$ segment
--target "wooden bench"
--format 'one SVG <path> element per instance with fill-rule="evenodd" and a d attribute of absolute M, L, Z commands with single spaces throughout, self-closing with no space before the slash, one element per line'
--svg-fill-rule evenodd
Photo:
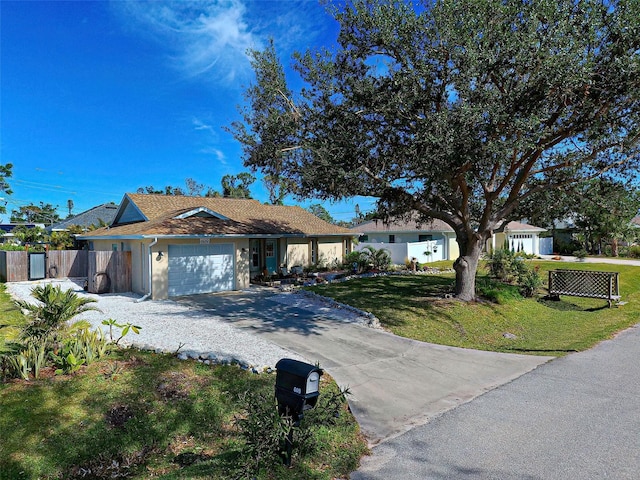
<path fill-rule="evenodd" d="M 560 295 L 564 295 L 604 299 L 608 301 L 609 307 L 611 307 L 614 301 L 620 301 L 618 272 L 585 271 L 579 270 L 560 269 L 549 271 L 549 280 L 548 284 L 550 297 L 559 299 Z"/>

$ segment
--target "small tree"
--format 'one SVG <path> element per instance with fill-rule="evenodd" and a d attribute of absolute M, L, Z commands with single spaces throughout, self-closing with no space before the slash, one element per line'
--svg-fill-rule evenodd
<path fill-rule="evenodd" d="M 42 228 L 38 226 L 28 227 L 25 225 L 20 225 L 13 228 L 12 233 L 17 240 L 23 245 L 28 244 L 32 245 L 38 243 L 44 242 L 46 238 L 46 231 Z"/>
<path fill-rule="evenodd" d="M 56 207 L 48 203 L 40 202 L 39 205 L 31 204 L 12 210 L 11 222 L 20 223 L 40 223 L 48 225 L 51 225 L 60 221 L 60 217 L 57 212 Z"/>
<path fill-rule="evenodd" d="M 60 250 L 69 249 L 74 246 L 74 241 L 69 231 L 55 231 L 50 233 L 49 240 L 50 248 Z"/>

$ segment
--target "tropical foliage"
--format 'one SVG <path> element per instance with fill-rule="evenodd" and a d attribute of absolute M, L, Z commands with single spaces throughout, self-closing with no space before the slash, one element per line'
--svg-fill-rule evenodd
<path fill-rule="evenodd" d="M 69 324 L 70 320 L 85 312 L 98 309 L 92 305 L 96 300 L 81 297 L 71 290 L 64 291 L 58 286 L 47 284 L 34 287 L 31 292 L 35 302 L 16 300 L 15 304 L 26 316 L 26 323 L 15 330 L 14 341 L 9 343 L 0 355 L 3 378 L 17 376 L 25 379 L 38 378 L 43 368 L 50 364 L 56 367 L 56 373 L 70 373 L 102 356 L 106 350 L 107 342 L 101 331 L 91 331 L 89 323 L 82 321 Z"/>

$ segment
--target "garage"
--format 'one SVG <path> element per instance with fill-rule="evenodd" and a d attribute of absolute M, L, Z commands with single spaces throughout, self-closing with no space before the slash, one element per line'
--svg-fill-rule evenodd
<path fill-rule="evenodd" d="M 202 245 L 168 245 L 168 296 L 188 295 L 233 290 L 235 274 L 234 261 L 234 244 L 206 244 Z"/>
<path fill-rule="evenodd" d="M 510 240 L 510 247 L 512 251 L 518 252 L 522 251 L 528 254 L 533 254 L 534 250 L 533 235 L 529 234 L 513 234 L 509 236 Z"/>

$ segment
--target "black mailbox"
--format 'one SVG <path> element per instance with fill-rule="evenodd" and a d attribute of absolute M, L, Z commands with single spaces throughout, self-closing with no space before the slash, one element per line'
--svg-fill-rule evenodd
<path fill-rule="evenodd" d="M 278 361 L 276 365 L 277 372 L 276 377 L 276 396 L 280 414 L 288 414 L 296 417 L 300 415 L 306 410 L 313 408 L 317 402 L 319 394 L 319 381 L 323 371 L 316 366 L 292 359 L 285 358 Z"/>

